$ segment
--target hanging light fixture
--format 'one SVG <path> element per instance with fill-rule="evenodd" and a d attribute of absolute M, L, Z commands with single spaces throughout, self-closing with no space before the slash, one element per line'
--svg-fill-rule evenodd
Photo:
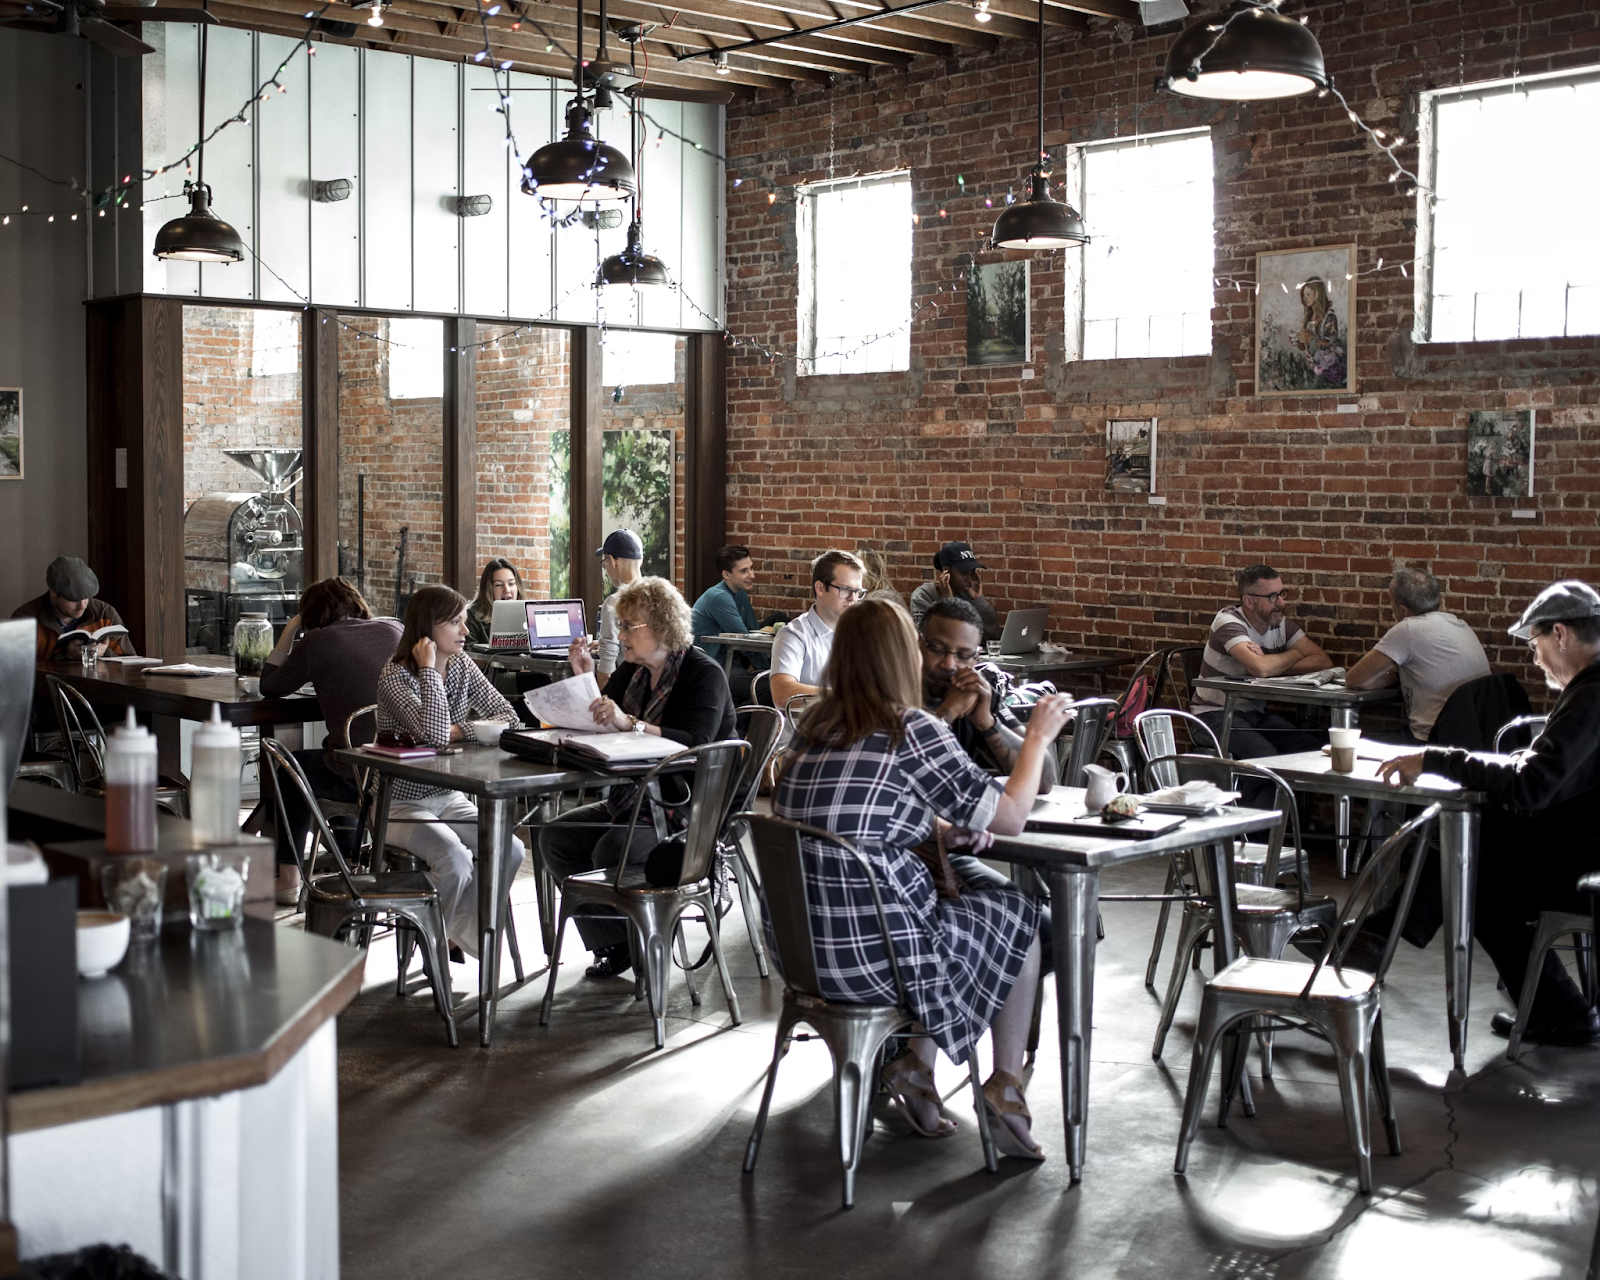
<path fill-rule="evenodd" d="M 1329 81 L 1319 43 L 1305 24 L 1282 15 L 1273 3 L 1236 0 L 1227 11 L 1196 18 L 1181 32 L 1169 51 L 1163 82 L 1168 89 L 1182 95 L 1215 100 L 1251 101 L 1293 96 L 1328 87 Z"/>
<path fill-rule="evenodd" d="M 628 228 L 626 247 L 619 253 L 611 255 L 600 264 L 597 275 L 597 286 L 664 286 L 670 283 L 667 268 L 659 258 L 644 253 L 642 246 L 642 211 L 644 200 L 644 169 L 642 161 L 639 124 L 642 114 L 642 102 L 636 95 L 630 122 L 630 141 L 638 185 L 638 194 L 634 204 L 633 217 Z"/>
<path fill-rule="evenodd" d="M 199 72 L 199 130 L 200 144 L 197 149 L 196 180 L 185 183 L 185 193 L 191 200 L 190 212 L 166 223 L 157 232 L 154 243 L 154 256 L 165 261 L 190 261 L 227 264 L 240 261 L 244 256 L 244 245 L 236 229 L 216 216 L 211 210 L 211 189 L 203 181 L 206 76 L 209 26 L 202 24 Z"/>
<path fill-rule="evenodd" d="M 1044 0 L 1039 0 L 1037 50 L 1038 128 L 1038 156 L 1030 174 L 1031 192 L 1028 198 L 1005 209 L 993 225 L 991 247 L 1033 250 L 1061 248 L 1087 244 L 1090 238 L 1077 211 L 1070 206 L 1051 198 L 1044 140 L 1044 57 L 1045 35 Z"/>
<path fill-rule="evenodd" d="M 521 188 L 525 193 L 549 200 L 607 202 L 627 200 L 636 189 L 633 165 L 621 151 L 594 138 L 591 131 L 591 99 L 586 96 L 586 65 L 582 56 L 583 0 L 577 0 L 578 59 L 573 74 L 578 93 L 567 108 L 567 133 L 563 139 L 538 148 L 525 167 Z M 599 106 L 603 86 L 597 85 L 592 99 Z M 609 90 L 606 90 L 605 105 L 609 105 Z"/>

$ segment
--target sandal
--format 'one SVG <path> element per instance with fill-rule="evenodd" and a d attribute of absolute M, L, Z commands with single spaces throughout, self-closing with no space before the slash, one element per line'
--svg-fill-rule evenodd
<path fill-rule="evenodd" d="M 918 1134 L 930 1138 L 945 1138 L 955 1133 L 958 1126 L 956 1120 L 942 1114 L 942 1100 L 934 1087 L 932 1073 L 913 1052 L 908 1052 L 883 1067 L 881 1079 L 900 1111 Z M 911 1103 L 913 1099 L 934 1109 L 940 1114 L 939 1127 L 930 1130 L 920 1123 Z"/>
<path fill-rule="evenodd" d="M 982 1088 L 985 1107 L 988 1113 L 991 1136 L 1002 1154 L 1026 1160 L 1043 1161 L 1046 1153 L 1035 1143 L 1026 1147 L 1004 1117 L 1008 1115 L 1019 1116 L 1031 1126 L 1032 1118 L 1026 1103 L 1021 1080 L 1007 1072 L 996 1070 Z M 1006 1097 L 1008 1089 L 1015 1092 L 1016 1100 Z"/>

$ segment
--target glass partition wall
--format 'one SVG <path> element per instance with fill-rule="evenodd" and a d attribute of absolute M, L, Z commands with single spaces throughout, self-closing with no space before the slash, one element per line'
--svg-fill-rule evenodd
<path fill-rule="evenodd" d="M 602 508 L 604 529 L 633 528 L 644 544 L 643 573 L 669 578 L 681 591 L 685 589 L 685 437 L 686 341 L 682 335 L 611 329 L 603 334 Z"/>

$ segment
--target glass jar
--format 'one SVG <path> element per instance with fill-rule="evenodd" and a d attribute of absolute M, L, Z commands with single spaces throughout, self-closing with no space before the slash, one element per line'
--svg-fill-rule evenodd
<path fill-rule="evenodd" d="M 237 676 L 258 677 L 263 673 L 266 660 L 274 645 L 273 629 L 264 612 L 247 612 L 241 614 L 234 632 L 234 650 L 235 668 Z"/>

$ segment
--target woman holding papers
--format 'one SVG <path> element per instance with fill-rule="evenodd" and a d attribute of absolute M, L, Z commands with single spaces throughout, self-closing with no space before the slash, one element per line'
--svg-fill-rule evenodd
<path fill-rule="evenodd" d="M 722 666 L 694 646 L 691 611 L 679 592 L 665 578 L 643 577 L 622 587 L 614 598 L 622 660 L 590 707 L 597 730 L 658 735 L 688 748 L 736 737 L 732 699 Z M 558 879 L 595 869 L 614 868 L 626 851 L 629 861 L 642 863 L 657 839 L 651 827 L 630 842 L 622 825 L 635 800 L 632 786 L 618 786 L 602 801 L 573 810 L 540 829 L 540 853 L 548 869 Z M 626 923 L 619 917 L 581 916 L 575 921 L 585 945 L 596 957 L 586 976 L 597 978 L 622 976 L 631 966 Z M 568 656 L 575 676 L 593 672 L 594 664 L 585 640 L 575 641 Z M 665 779 L 663 792 L 677 780 Z"/>
<path fill-rule="evenodd" d="M 419 588 L 410 599 L 397 652 L 380 677 L 377 690 L 377 726 L 380 737 L 386 733 L 407 735 L 418 745 L 442 748 L 467 736 L 464 725 L 478 719 L 517 720 L 512 707 L 463 651 L 468 635 L 466 599 L 448 586 L 436 585 Z M 477 955 L 477 899 L 474 864 L 477 835 L 477 807 L 462 793 L 397 779 L 393 785 L 388 841 L 422 859 L 438 896 L 451 941 L 465 951 Z M 524 845 L 513 838 L 511 854 L 502 873 L 508 885 L 525 855 Z"/>

